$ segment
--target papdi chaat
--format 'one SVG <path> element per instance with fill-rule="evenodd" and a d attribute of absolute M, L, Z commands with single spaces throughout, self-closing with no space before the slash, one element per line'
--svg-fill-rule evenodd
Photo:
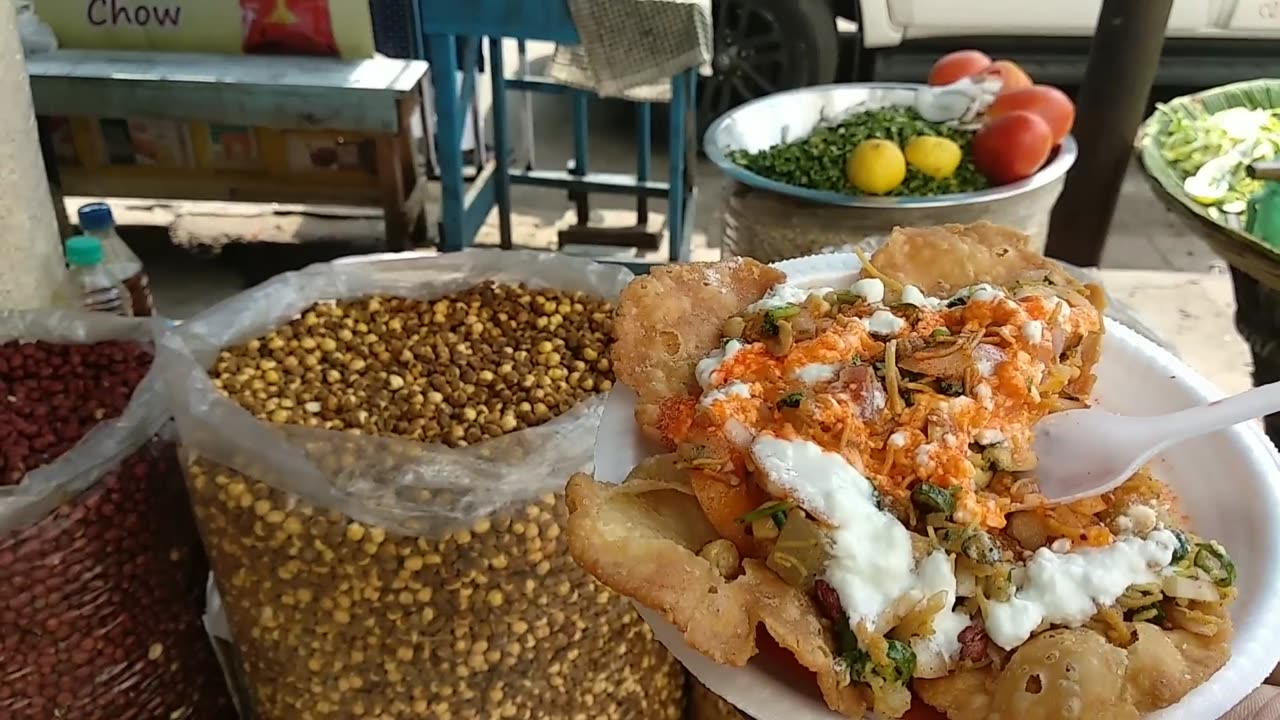
<path fill-rule="evenodd" d="M 848 281 L 821 287 L 746 258 L 664 267 L 631 282 L 617 305 L 613 362 L 618 379 L 637 394 L 636 423 L 666 451 L 646 459 L 617 486 L 578 473 L 569 481 L 569 548 L 580 564 L 607 586 L 660 613 L 681 631 L 687 644 L 720 664 L 743 665 L 766 645 L 782 648 L 813 674 L 828 706 L 847 717 L 900 717 L 927 704 L 953 720 L 1133 718 L 1175 703 L 1226 663 L 1236 576 L 1225 548 L 1192 532 L 1172 490 L 1145 470 L 1104 496 L 1054 506 L 1038 493 L 1032 427 L 1046 414 L 1088 405 L 1102 348 L 1104 294 L 1028 248 L 1026 237 L 1007 228 L 981 224 L 898 230 Z"/>

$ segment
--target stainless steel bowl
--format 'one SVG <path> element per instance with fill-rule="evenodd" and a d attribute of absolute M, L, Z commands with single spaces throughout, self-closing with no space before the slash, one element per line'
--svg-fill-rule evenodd
<path fill-rule="evenodd" d="M 735 150 L 757 151 L 806 137 L 822 124 L 836 122 L 856 112 L 892 106 L 913 106 L 916 94 L 925 85 L 909 83 L 849 83 L 817 86 L 776 93 L 741 105 L 716 120 L 704 135 L 704 152 L 726 175 L 748 186 L 816 203 L 862 208 L 887 208 L 892 209 L 941 208 L 978 203 L 987 203 L 1024 194 L 1061 180 L 1077 158 L 1078 148 L 1074 138 L 1068 136 L 1047 164 L 1033 176 L 1018 182 L 977 191 L 922 197 L 895 197 L 861 196 L 802 188 L 771 180 L 743 168 L 729 160 L 729 153 Z"/>

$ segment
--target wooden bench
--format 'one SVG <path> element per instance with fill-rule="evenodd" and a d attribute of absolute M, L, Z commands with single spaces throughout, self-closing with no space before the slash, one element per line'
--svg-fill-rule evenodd
<path fill-rule="evenodd" d="M 416 161 L 410 123 L 422 106 L 421 85 L 428 68 L 424 61 L 377 58 L 355 61 L 320 58 L 111 51 L 63 50 L 27 59 L 36 111 L 44 132 L 59 134 L 46 139 L 58 161 L 60 192 L 69 195 L 380 207 L 385 217 L 387 250 L 403 250 L 426 241 L 425 180 Z M 139 142 L 133 127 L 140 127 L 147 147 L 165 144 L 162 162 L 120 153 L 118 136 L 123 133 L 133 147 Z M 166 138 L 157 128 L 180 128 Z"/>

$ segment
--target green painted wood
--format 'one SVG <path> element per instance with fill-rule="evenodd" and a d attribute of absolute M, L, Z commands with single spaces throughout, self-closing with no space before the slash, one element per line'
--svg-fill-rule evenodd
<path fill-rule="evenodd" d="M 426 62 L 378 57 L 359 61 L 296 57 L 235 56 L 78 50 L 49 53 L 28 58 L 28 68 L 37 115 L 132 117 L 245 124 L 278 129 L 334 129 L 392 134 L 401 130 L 397 100 L 415 92 L 427 71 Z"/>

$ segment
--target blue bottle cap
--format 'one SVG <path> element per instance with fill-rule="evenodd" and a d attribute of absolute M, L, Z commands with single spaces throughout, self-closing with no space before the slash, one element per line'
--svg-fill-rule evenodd
<path fill-rule="evenodd" d="M 114 218 L 109 205 L 102 203 L 91 203 L 80 207 L 78 211 L 78 219 L 81 230 L 86 233 L 110 230 L 114 225 Z"/>

